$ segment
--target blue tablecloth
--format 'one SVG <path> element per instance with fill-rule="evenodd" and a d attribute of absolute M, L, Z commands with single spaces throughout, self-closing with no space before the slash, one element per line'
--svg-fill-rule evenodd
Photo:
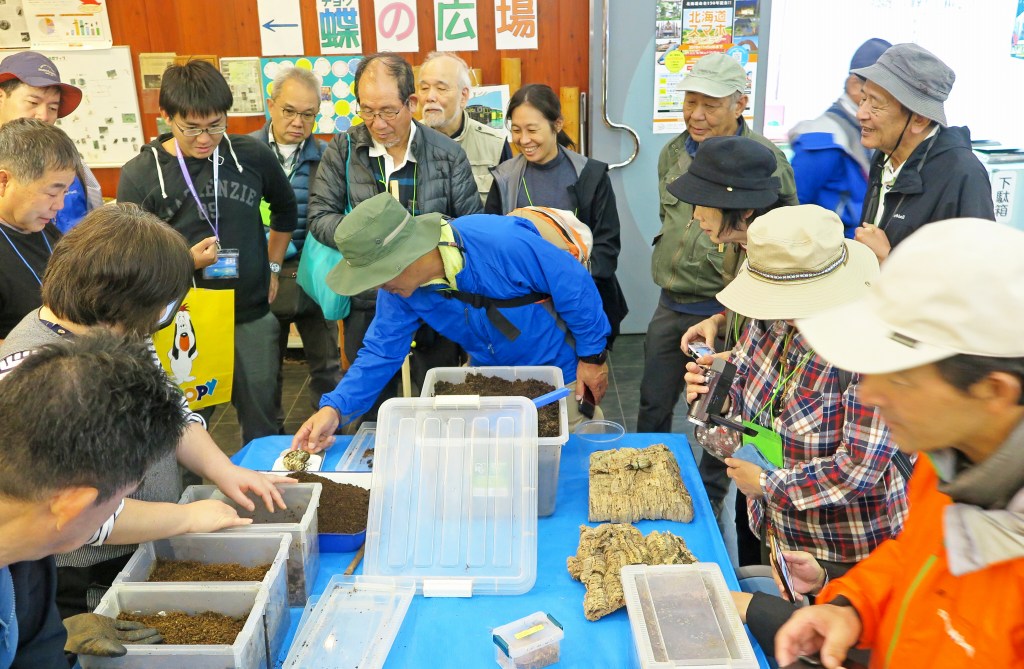
<path fill-rule="evenodd" d="M 539 519 L 537 582 L 529 593 L 518 596 L 479 596 L 453 599 L 415 597 L 385 665 L 386 669 L 441 667 L 478 668 L 495 666 L 491 629 L 538 611 L 549 613 L 565 626 L 559 668 L 620 669 L 637 665 L 626 608 L 591 623 L 583 616 L 584 585 L 569 578 L 565 560 L 576 553 L 580 524 L 588 524 L 588 463 L 590 451 L 616 447 L 642 447 L 664 442 L 674 453 L 682 470 L 684 482 L 693 497 L 696 518 L 689 524 L 666 521 L 641 521 L 635 524 L 645 535 L 654 530 L 666 530 L 682 537 L 700 561 L 719 563 L 730 588 L 739 588 L 685 436 L 672 434 L 627 434 L 613 444 L 592 444 L 573 435 L 562 450 L 556 510 L 552 516 Z M 289 446 L 291 437 L 268 437 L 252 441 L 232 458 L 235 463 L 257 470 L 267 470 L 283 449 Z M 314 592 L 322 593 L 332 575 L 343 572 L 355 554 L 323 554 Z M 326 453 L 322 471 L 335 471 L 350 438 L 339 437 L 336 445 Z M 293 607 L 289 633 L 279 660 L 283 660 L 291 643 L 302 609 Z M 762 667 L 768 667 L 763 655 L 751 638 Z"/>

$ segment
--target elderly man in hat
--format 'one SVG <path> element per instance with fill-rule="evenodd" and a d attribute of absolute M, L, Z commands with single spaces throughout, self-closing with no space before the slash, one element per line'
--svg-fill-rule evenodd
<path fill-rule="evenodd" d="M 1019 598 L 1024 582 L 1024 342 L 1019 325 L 1008 325 L 1005 314 L 1024 312 L 1024 283 L 1013 279 L 1024 276 L 1024 233 L 983 219 L 941 221 L 927 226 L 892 253 L 874 286 L 857 301 L 797 322 L 810 344 L 830 363 L 861 373 L 860 396 L 865 403 L 877 407 L 902 451 L 918 454 L 908 501 L 911 512 L 901 535 L 886 542 L 844 576 L 827 584 L 814 606 L 799 610 L 776 637 L 776 656 L 782 666 L 802 655 L 819 652 L 825 667 L 836 668 L 852 646 L 872 649 L 872 667 L 1003 668 L 1024 666 L 1024 609 Z M 949 258 L 958 258 L 957 271 L 950 271 Z"/>
<path fill-rule="evenodd" d="M 62 82 L 57 68 L 51 60 L 42 54 L 31 51 L 23 51 L 6 56 L 0 63 L 0 126 L 16 118 L 33 118 L 51 125 L 74 112 L 81 102 L 83 95 L 79 88 Z M 63 207 L 53 215 L 53 223 L 61 233 L 65 233 L 80 221 L 83 215 L 103 204 L 99 183 L 89 168 L 81 160 L 77 166 L 74 180 L 68 187 L 63 199 Z"/>
<path fill-rule="evenodd" d="M 872 65 L 891 44 L 881 38 L 873 38 L 864 42 L 853 54 L 844 86 L 844 93 L 820 117 L 799 123 L 790 130 L 789 139 L 793 154 L 792 164 L 796 180 L 797 194 L 802 204 L 816 204 L 836 212 L 843 221 L 846 237 L 853 238 L 859 225 L 873 151 L 861 145 L 861 126 L 857 119 L 858 107 L 862 95 L 863 79 L 851 72 Z"/>
<path fill-rule="evenodd" d="M 948 126 L 944 106 L 955 79 L 955 73 L 932 53 L 914 43 L 903 43 L 889 48 L 870 66 L 854 69 L 852 73 L 865 79 L 858 115 L 863 147 L 877 151 L 870 172 L 867 192 L 856 237 L 872 249 L 881 262 L 890 251 L 920 227 L 934 221 L 962 217 L 974 217 L 995 220 L 989 177 L 981 162 L 972 152 L 969 128 Z"/>
<path fill-rule="evenodd" d="M 757 141 L 774 152 L 777 165 L 774 174 L 781 182 L 780 197 L 784 205 L 798 204 L 792 170 L 784 154 L 771 142 L 748 127 L 742 116 L 748 100 L 746 71 L 737 61 L 723 54 L 710 54 L 700 59 L 679 86 L 685 93 L 683 108 L 686 130 L 667 144 L 661 152 L 658 164 L 661 230 L 655 238 L 652 262 L 653 281 L 661 288 L 659 303 L 648 327 L 645 343 L 645 357 L 637 426 L 637 432 L 670 432 L 674 407 L 682 393 L 685 356 L 679 346 L 680 338 L 689 327 L 724 309 L 714 296 L 725 286 L 720 270 L 724 260 L 724 247 L 712 242 L 698 225 L 692 225 L 694 206 L 679 200 L 667 187 L 688 170 L 704 140 L 717 136 L 744 136 Z M 747 176 L 737 172 L 735 176 L 738 188 Z"/>
<path fill-rule="evenodd" d="M 598 404 L 607 389 L 606 341 L 611 329 L 598 292 L 585 266 L 564 250 L 545 240 L 530 222 L 513 216 L 471 215 L 448 221 L 439 213 L 413 216 L 392 196 L 383 192 L 358 204 L 339 224 L 334 240 L 345 259 L 328 274 L 328 284 L 340 294 L 351 295 L 377 288 L 377 310 L 355 362 L 334 391 L 323 396 L 320 410 L 304 423 L 293 439 L 293 447 L 316 451 L 332 445 L 336 429 L 368 410 L 387 381 L 400 369 L 415 332 L 424 323 L 464 347 L 474 365 L 553 365 L 561 368 L 565 379 L 580 400 L 589 390 Z M 575 402 L 569 402 L 571 427 L 583 421 Z"/>

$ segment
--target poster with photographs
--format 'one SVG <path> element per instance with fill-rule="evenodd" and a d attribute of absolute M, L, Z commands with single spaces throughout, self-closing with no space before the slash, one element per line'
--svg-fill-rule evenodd
<path fill-rule="evenodd" d="M 22 0 L 0 0 L 0 48 L 4 49 L 15 48 L 27 48 L 30 44 L 31 39 L 24 13 Z"/>
<path fill-rule="evenodd" d="M 755 94 L 754 85 L 758 56 L 759 0 L 658 0 L 656 13 L 654 78 L 655 84 L 653 125 L 654 133 L 677 134 L 684 131 L 683 105 L 684 93 L 679 86 L 694 64 L 703 56 L 714 53 L 724 53 L 738 61 L 746 70 L 748 103 L 744 116 L 748 123 L 752 122 Z"/>
<path fill-rule="evenodd" d="M 220 58 L 220 69 L 226 80 L 232 93 L 233 104 L 228 112 L 228 116 L 262 116 L 265 112 L 265 97 L 263 93 L 260 59 L 255 57 L 239 58 L 226 58 Z"/>
<path fill-rule="evenodd" d="M 74 112 L 57 123 L 74 141 L 86 164 L 93 168 L 118 167 L 137 155 L 143 143 L 141 121 L 131 55 L 129 46 L 106 49 L 67 51 L 46 51 L 45 55 L 53 61 L 60 72 L 63 82 L 76 86 L 84 92 L 82 102 Z"/>

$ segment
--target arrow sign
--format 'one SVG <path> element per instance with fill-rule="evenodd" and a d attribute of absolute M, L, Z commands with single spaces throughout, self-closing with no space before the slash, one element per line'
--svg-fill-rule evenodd
<path fill-rule="evenodd" d="M 289 23 L 290 24 L 278 23 L 273 23 L 274 19 L 272 19 L 265 23 L 262 27 L 275 33 L 275 28 L 284 28 L 299 27 L 299 24 Z"/>
<path fill-rule="evenodd" d="M 300 55 L 304 53 L 299 0 L 257 0 L 257 4 L 260 26 L 264 29 L 260 31 L 262 56 Z"/>

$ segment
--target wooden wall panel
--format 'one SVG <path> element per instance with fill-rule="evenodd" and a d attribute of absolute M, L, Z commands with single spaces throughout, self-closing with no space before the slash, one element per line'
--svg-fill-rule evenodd
<path fill-rule="evenodd" d="M 130 46 L 136 72 L 137 90 L 142 91 L 138 62 L 139 53 L 171 51 L 181 54 L 214 54 L 222 57 L 260 56 L 259 19 L 255 0 L 124 0 L 108 4 L 114 44 Z M 583 92 L 588 91 L 589 0 L 538 0 L 539 29 L 538 50 L 495 51 L 493 0 L 478 0 L 479 51 L 459 53 L 471 66 L 482 69 L 485 84 L 500 84 L 500 57 L 521 58 L 523 83 L 548 83 L 556 92 L 563 86 L 576 86 Z M 418 0 L 420 52 L 403 55 L 416 66 L 436 46 L 433 32 L 435 19 L 432 0 Z M 300 0 L 305 55 L 319 55 L 319 39 L 315 0 Z M 373 0 L 360 0 L 364 54 L 377 49 L 373 22 Z M 114 197 L 119 176 L 118 169 L 100 169 L 95 171 L 105 195 Z M 258 117 L 232 117 L 228 123 L 231 133 L 244 133 L 259 128 L 264 121 Z M 147 113 L 141 99 L 144 135 L 147 139 L 156 133 L 156 114 Z"/>

